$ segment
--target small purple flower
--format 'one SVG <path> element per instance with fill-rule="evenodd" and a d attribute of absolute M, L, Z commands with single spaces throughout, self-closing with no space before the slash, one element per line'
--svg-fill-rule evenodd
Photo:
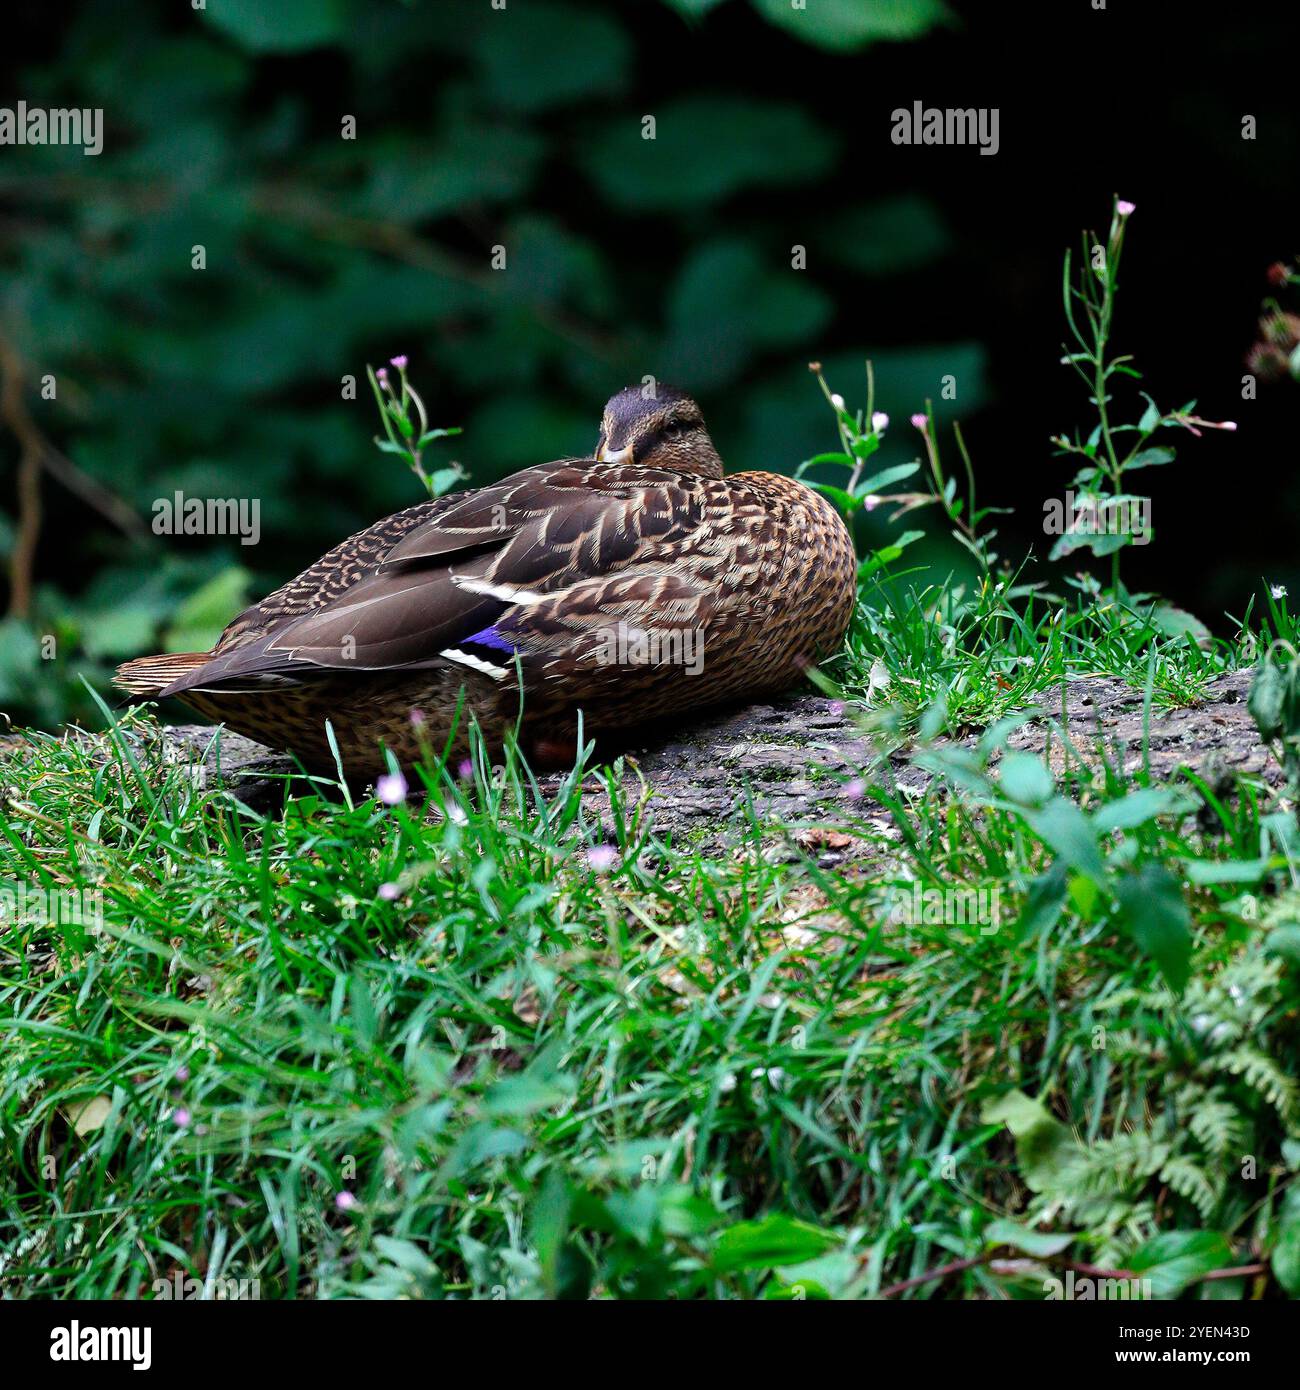
<path fill-rule="evenodd" d="M 459 762 L 457 771 L 460 779 L 465 780 L 471 779 L 473 775 L 473 765 L 471 760 L 467 758 Z"/>
<path fill-rule="evenodd" d="M 400 895 L 400 888 L 398 884 L 391 882 L 387 882 L 379 886 L 378 892 L 378 896 L 381 900 L 390 901 L 396 900 Z"/>
<path fill-rule="evenodd" d="M 874 511 L 880 505 L 882 498 L 877 494 L 868 494 L 862 499 L 864 510 L 868 512 Z"/>
<path fill-rule="evenodd" d="M 190 1070 L 187 1064 L 182 1064 L 177 1070 L 175 1074 L 177 1081 L 183 1083 L 189 1079 L 190 1075 Z"/>
<path fill-rule="evenodd" d="M 884 432 L 887 428 L 889 423 L 889 415 L 881 411 L 876 411 L 871 418 L 871 424 L 873 432 L 880 434 Z"/>
<path fill-rule="evenodd" d="M 426 718 L 424 712 L 418 708 L 412 708 L 409 713 L 409 721 L 413 727 L 418 728 L 424 725 Z"/>
<path fill-rule="evenodd" d="M 179 1128 L 187 1128 L 191 1121 L 191 1114 L 189 1110 L 183 1107 L 179 1107 L 171 1112 L 171 1118 L 174 1124 Z"/>
<path fill-rule="evenodd" d="M 390 806 L 395 806 L 405 802 L 408 790 L 408 785 L 404 776 L 400 771 L 380 776 L 376 783 L 376 793 L 381 801 Z"/>
<path fill-rule="evenodd" d="M 341 1190 L 335 1194 L 334 1205 L 341 1212 L 348 1212 L 358 1207 L 358 1201 L 354 1194 L 347 1190 Z"/>
<path fill-rule="evenodd" d="M 927 429 L 928 425 L 928 416 L 924 413 L 919 412 L 912 415 L 910 422 L 915 428 L 924 433 Z"/>
<path fill-rule="evenodd" d="M 388 382 L 388 376 L 387 369 L 381 366 L 376 372 L 376 377 L 381 386 L 387 386 Z"/>
<path fill-rule="evenodd" d="M 863 796 L 865 789 L 865 785 L 862 779 L 856 778 L 850 781 L 844 786 L 842 794 L 846 799 L 853 800 L 859 800 Z"/>
<path fill-rule="evenodd" d="M 587 858 L 589 866 L 598 873 L 606 872 L 613 866 L 617 859 L 617 849 L 611 845 L 598 845 L 587 849 Z"/>
<path fill-rule="evenodd" d="M 408 364 L 408 358 L 404 353 L 391 358 L 391 365 L 400 371 L 404 371 Z"/>
<path fill-rule="evenodd" d="M 828 712 L 835 717 L 842 717 L 844 710 L 844 705 L 843 701 L 837 700 L 833 700 L 829 703 Z"/>
<path fill-rule="evenodd" d="M 1117 201 L 1117 213 L 1122 217 L 1126 217 L 1132 214 L 1136 209 L 1136 205 L 1130 201 L 1122 200 Z"/>

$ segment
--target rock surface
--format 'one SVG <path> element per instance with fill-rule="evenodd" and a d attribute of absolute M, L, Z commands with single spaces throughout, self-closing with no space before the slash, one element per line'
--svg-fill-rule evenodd
<path fill-rule="evenodd" d="M 835 826 L 847 818 L 875 820 L 870 805 L 845 794 L 850 781 L 887 774 L 905 791 L 922 791 L 930 775 L 910 761 L 910 748 L 882 755 L 869 732 L 837 702 L 803 693 L 771 704 L 755 705 L 706 718 L 685 729 L 648 733 L 630 744 L 625 753 L 624 787 L 631 804 L 646 793 L 654 832 L 716 855 L 733 843 L 748 795 L 760 820 L 778 822 L 806 843 L 819 844 L 817 826 Z M 1009 736 L 1008 747 L 1043 753 L 1058 769 L 1068 756 L 1096 764 L 1102 755 L 1131 774 L 1142 769 L 1145 754 L 1153 780 L 1166 780 L 1184 766 L 1215 782 L 1232 773 L 1252 774 L 1276 786 L 1282 772 L 1271 751 L 1262 744 L 1245 704 L 1251 673 L 1237 672 L 1213 680 L 1200 704 L 1151 712 L 1145 741 L 1142 692 L 1110 677 L 1077 678 L 1039 697 L 1036 715 Z M 165 731 L 179 758 L 207 763 L 210 777 L 221 777 L 233 794 L 262 810 L 282 797 L 290 761 L 239 735 L 201 726 L 176 726 Z M 593 778 L 591 786 L 597 810 L 605 792 Z M 956 743 L 973 748 L 980 738 L 977 730 Z M 558 783 L 559 775 L 539 779 L 544 787 Z"/>

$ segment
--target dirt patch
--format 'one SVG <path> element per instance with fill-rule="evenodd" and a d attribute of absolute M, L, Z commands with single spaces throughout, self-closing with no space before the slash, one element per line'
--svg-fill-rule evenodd
<path fill-rule="evenodd" d="M 857 794 L 858 784 L 889 776 L 906 793 L 923 792 L 930 775 L 911 761 L 911 747 L 882 754 L 854 708 L 809 693 L 722 713 L 683 730 L 648 731 L 625 749 L 624 792 L 632 802 L 645 795 L 655 832 L 713 855 L 728 853 L 736 844 L 736 824 L 748 799 L 761 820 L 779 823 L 828 866 L 855 855 L 855 846 L 820 833 L 816 826 L 839 826 L 848 818 L 885 830 L 889 819 Z M 1251 774 L 1274 786 L 1282 780 L 1281 767 L 1261 740 L 1245 705 L 1251 672 L 1225 675 L 1210 684 L 1203 700 L 1191 707 L 1143 713 L 1143 693 L 1112 677 L 1075 678 L 1040 697 L 1029 721 L 1009 735 L 1008 747 L 1047 755 L 1058 772 L 1070 759 L 1097 766 L 1103 758 L 1132 775 L 1148 765 L 1153 780 L 1164 781 L 1188 767 L 1215 784 L 1234 774 Z M 221 777 L 235 794 L 263 810 L 284 794 L 279 775 L 292 771 L 292 763 L 242 736 L 201 726 L 176 726 L 165 731 L 177 757 L 207 763 L 210 777 Z M 593 810 L 599 808 L 605 789 L 592 779 Z M 974 749 L 978 732 L 952 742 Z M 542 779 L 543 786 L 557 786 L 557 776 Z"/>

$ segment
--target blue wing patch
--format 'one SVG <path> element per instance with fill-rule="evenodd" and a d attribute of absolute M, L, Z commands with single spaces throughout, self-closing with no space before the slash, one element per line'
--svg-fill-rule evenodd
<path fill-rule="evenodd" d="M 474 644 L 513 655 L 517 652 L 515 646 L 498 632 L 494 626 L 490 626 L 463 640 L 465 644 Z"/>

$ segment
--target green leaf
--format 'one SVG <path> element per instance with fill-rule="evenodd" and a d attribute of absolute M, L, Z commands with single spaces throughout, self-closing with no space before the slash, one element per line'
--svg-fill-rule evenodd
<path fill-rule="evenodd" d="M 1163 447 L 1154 447 L 1139 451 L 1125 467 L 1125 471 L 1167 464 L 1173 461 L 1176 456 L 1173 448 Z"/>
<path fill-rule="evenodd" d="M 1149 616 L 1156 629 L 1165 635 L 1175 637 L 1189 634 L 1198 645 L 1206 645 L 1211 641 L 1211 635 L 1209 629 L 1202 621 L 1189 612 L 1170 603 L 1161 603 L 1156 605 Z"/>
<path fill-rule="evenodd" d="M 548 1076 L 534 1067 L 528 1071 L 507 1077 L 493 1085 L 484 1098 L 484 1110 L 495 1117 L 509 1117 L 526 1115 L 561 1105 L 571 1098 L 573 1088 L 568 1078 L 562 1075 Z"/>
<path fill-rule="evenodd" d="M 861 508 L 863 504 L 863 499 L 852 495 L 843 489 L 830 484 L 815 482 L 809 485 L 835 503 L 841 510 L 850 515 Z"/>
<path fill-rule="evenodd" d="M 817 0 L 797 9 L 787 0 L 752 0 L 755 5 L 770 21 L 803 41 L 831 50 L 855 50 L 882 40 L 904 40 L 918 38 L 937 26 L 953 19 L 952 11 L 939 0 Z"/>
<path fill-rule="evenodd" d="M 360 971 L 356 969 L 350 977 L 349 988 L 353 1029 L 358 1045 L 365 1051 L 373 1047 L 378 1031 L 378 1017 L 372 997 Z"/>
<path fill-rule="evenodd" d="M 665 375 L 670 379 L 689 380 L 701 387 L 720 384 L 736 376 L 759 350 L 789 345 L 812 336 L 827 322 L 833 310 L 830 299 L 803 276 L 774 276 L 755 247 L 735 239 L 706 242 L 689 256 L 668 296 L 668 337 L 662 349 Z"/>
<path fill-rule="evenodd" d="M 1162 418 L 1162 413 L 1151 398 L 1142 392 L 1148 404 L 1138 424 L 1139 432 L 1144 435 L 1149 435 L 1158 427 Z"/>
<path fill-rule="evenodd" d="M 1003 793 L 1011 800 L 1024 805 L 1039 806 L 1053 795 L 1055 785 L 1051 774 L 1040 758 L 1024 752 L 1009 752 L 1003 757 L 1000 767 L 1000 783 Z"/>
<path fill-rule="evenodd" d="M 1276 1234 L 1271 1259 L 1273 1272 L 1284 1289 L 1293 1297 L 1300 1296 L 1300 1188 L 1293 1182 L 1285 1191 L 1277 1217 Z"/>
<path fill-rule="evenodd" d="M 344 37 L 350 20 L 348 5 L 342 0 L 276 0 L 272 5 L 263 0 L 212 0 L 201 12 L 201 17 L 251 51 L 273 53 L 302 51 L 334 42 Z"/>
<path fill-rule="evenodd" d="M 724 0 L 664 0 L 670 7 L 689 17 L 701 17 Z"/>
<path fill-rule="evenodd" d="M 919 464 L 913 462 L 893 466 L 860 480 L 857 486 L 857 495 L 861 496 L 878 492 L 894 483 L 911 476 L 919 470 Z"/>
<path fill-rule="evenodd" d="M 654 139 L 643 138 L 641 117 L 629 107 L 617 118 L 603 121 L 579 157 L 588 174 L 611 201 L 625 209 L 678 211 L 692 204 L 716 205 L 743 188 L 762 185 L 779 186 L 813 182 L 831 169 L 840 142 L 797 105 L 722 95 L 685 97 L 657 107 Z"/>
<path fill-rule="evenodd" d="M 1062 858 L 1069 867 L 1100 882 L 1105 878 L 1105 869 L 1089 819 L 1075 803 L 1062 796 L 1057 796 L 1039 809 L 1025 809 L 1022 814 L 1030 829 Z"/>
<path fill-rule="evenodd" d="M 1189 979 L 1192 944 L 1189 915 L 1179 880 L 1164 866 L 1152 863 L 1120 876 L 1113 886 L 1119 905 L 1118 922 L 1144 952 L 1155 960 L 1169 986 L 1177 993 L 1181 993 Z"/>
<path fill-rule="evenodd" d="M 1058 863 L 1046 872 L 1030 880 L 1026 890 L 1025 902 L 1015 929 L 1016 941 L 1023 941 L 1038 938 L 1053 927 L 1059 919 L 1065 905 L 1067 875 L 1064 866 Z"/>
<path fill-rule="evenodd" d="M 1186 793 L 1171 787 L 1141 789 L 1100 807 L 1091 816 L 1093 827 L 1099 833 L 1136 828 L 1160 816 L 1193 810 L 1198 803 Z"/>
<path fill-rule="evenodd" d="M 945 255 L 952 245 L 951 235 L 941 215 L 929 200 L 912 194 L 878 200 L 853 209 L 832 219 L 817 240 L 826 253 L 850 268 L 869 275 L 891 275 L 923 266 Z"/>
<path fill-rule="evenodd" d="M 1266 857 L 1244 860 L 1217 861 L 1205 859 L 1185 859 L 1181 861 L 1183 873 L 1191 884 L 1198 886 L 1221 884 L 1255 883 L 1272 869 L 1284 867 L 1285 859 L 1280 856 L 1275 859 Z"/>
<path fill-rule="evenodd" d="M 1287 702 L 1288 682 L 1276 663 L 1266 658 L 1256 667 L 1247 698 L 1247 707 L 1264 740 L 1273 740 L 1284 731 L 1283 714 Z"/>
<path fill-rule="evenodd" d="M 1129 537 L 1118 533 L 1114 535 L 1096 534 L 1080 531 L 1078 532 L 1066 532 L 1059 536 L 1049 553 L 1049 559 L 1056 560 L 1070 555 L 1080 550 L 1088 550 L 1098 555 L 1109 553 L 1118 549 L 1129 542 Z"/>
<path fill-rule="evenodd" d="M 1156 1235 L 1142 1245 L 1124 1261 L 1125 1267 L 1151 1282 L 1154 1296 L 1161 1299 L 1174 1299 L 1186 1288 L 1214 1270 L 1230 1266 L 1233 1258 L 1230 1244 L 1221 1233 L 1209 1231 L 1167 1231 Z"/>
<path fill-rule="evenodd" d="M 562 1253 L 568 1235 L 573 1199 L 572 1190 L 559 1171 L 552 1169 L 542 1182 L 529 1214 L 529 1232 L 539 1265 L 544 1286 L 553 1297 L 558 1293 Z"/>
<path fill-rule="evenodd" d="M 1300 968 L 1300 925 L 1289 923 L 1278 926 L 1270 931 L 1263 944 L 1263 950 L 1268 954 L 1277 956 L 1288 962 L 1292 968 Z"/>
<path fill-rule="evenodd" d="M 1079 1151 L 1067 1127 L 1055 1119 L 1040 1102 L 1016 1089 L 984 1105 L 981 1121 L 987 1124 L 1005 1124 L 1015 1139 L 1020 1175 L 1030 1189 L 1042 1193 L 1052 1186 Z"/>
<path fill-rule="evenodd" d="M 226 626 L 247 604 L 247 592 L 251 577 L 248 571 L 238 566 L 232 566 L 218 573 L 179 606 L 172 623 L 163 636 L 164 649 L 169 652 L 202 651 L 210 650 Z"/>
<path fill-rule="evenodd" d="M 820 465 L 835 464 L 850 468 L 855 464 L 852 456 L 843 452 L 824 452 L 803 461 L 800 469 L 805 469 Z"/>
<path fill-rule="evenodd" d="M 986 1243 L 991 1246 L 1008 1245 L 1034 1256 L 1044 1257 L 1059 1254 L 1070 1246 L 1076 1238 L 1074 1233 L 1039 1232 L 1008 1219 L 995 1219 L 986 1226 L 983 1233 Z"/>
<path fill-rule="evenodd" d="M 594 96 L 620 93 L 632 55 L 631 43 L 608 9 L 528 0 L 527 4 L 512 6 L 479 27 L 473 49 L 482 67 L 486 94 L 493 106 L 529 112 L 536 112 Z"/>
<path fill-rule="evenodd" d="M 839 1238 L 832 1233 L 781 1214 L 771 1214 L 758 1221 L 739 1222 L 723 1231 L 715 1246 L 712 1258 L 714 1268 L 723 1272 L 750 1268 L 770 1268 L 795 1264 L 818 1257 L 838 1243 Z"/>

